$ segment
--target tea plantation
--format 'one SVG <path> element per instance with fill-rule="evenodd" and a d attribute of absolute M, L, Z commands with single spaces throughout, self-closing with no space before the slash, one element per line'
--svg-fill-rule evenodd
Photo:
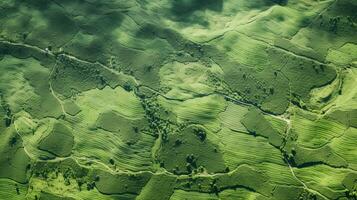
<path fill-rule="evenodd" d="M 89 0 L 1 0 L 0 5 L 0 200 L 205 200 L 357 200 L 357 0 Z"/>

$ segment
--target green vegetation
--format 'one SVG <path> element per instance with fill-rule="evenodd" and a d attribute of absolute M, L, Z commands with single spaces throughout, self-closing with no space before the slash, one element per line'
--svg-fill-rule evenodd
<path fill-rule="evenodd" d="M 255 110 L 255 109 L 247 113 L 241 121 L 248 131 L 255 136 L 258 135 L 258 136 L 262 136 L 268 138 L 269 143 L 276 147 L 280 147 L 281 146 L 283 142 L 283 138 L 279 133 L 278 131 L 273 128 L 269 122 L 265 119 L 263 115 L 259 113 L 259 111 Z"/>
<path fill-rule="evenodd" d="M 357 200 L 357 0 L 139 0 L 63 0 L 59 1 L 41 0 L 2 0 L 0 4 L 0 199 L 13 200 L 84 200 L 88 199 L 109 200 L 296 200 Z"/>
<path fill-rule="evenodd" d="M 51 133 L 40 141 L 39 144 L 39 149 L 46 151 L 47 151 L 60 157 L 65 157 L 70 155 L 74 142 L 73 135 L 69 128 L 64 125 L 60 123 L 56 123 L 53 127 Z"/>
<path fill-rule="evenodd" d="M 126 194 L 124 193 L 131 194 L 139 194 L 141 190 L 146 184 L 149 180 L 151 176 L 151 174 L 150 173 L 128 174 L 116 174 L 114 175 L 107 172 L 99 172 L 97 175 L 99 180 L 95 183 L 96 188 L 102 193 L 107 194 Z"/>
<path fill-rule="evenodd" d="M 219 172 L 223 172 L 226 168 L 220 151 L 217 146 L 210 141 L 206 130 L 200 127 L 191 126 L 184 129 L 178 133 L 169 134 L 167 141 L 164 141 L 159 153 L 159 159 L 160 165 L 175 174 L 192 173 L 192 172 L 205 171 L 209 173 Z"/>

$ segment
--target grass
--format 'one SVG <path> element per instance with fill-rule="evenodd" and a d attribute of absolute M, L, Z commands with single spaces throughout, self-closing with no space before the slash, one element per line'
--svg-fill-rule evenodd
<path fill-rule="evenodd" d="M 139 196 L 136 198 L 140 200 L 143 199 L 154 199 L 163 200 L 170 199 L 170 198 L 174 192 L 174 189 L 176 178 L 177 177 L 173 176 L 162 174 L 163 175 L 158 175 L 152 176 L 148 183 L 145 186 L 141 191 Z"/>
<path fill-rule="evenodd" d="M 102 193 L 107 194 L 139 194 L 141 190 L 144 186 L 150 179 L 151 175 L 150 173 L 130 174 L 119 174 L 113 175 L 107 173 L 109 172 L 98 172 L 99 179 L 100 180 L 95 183 L 96 188 Z"/>
<path fill-rule="evenodd" d="M 357 135 L 357 129 L 353 128 L 349 128 L 344 134 L 342 137 L 334 139 L 330 144 L 329 146 L 336 152 L 336 154 L 343 158 L 348 164 L 350 168 L 355 170 L 357 168 L 357 164 L 354 158 L 356 153 L 356 149 L 354 148 Z"/>
<path fill-rule="evenodd" d="M 231 189 L 225 190 L 219 194 L 220 199 L 224 200 L 235 199 L 239 200 L 250 199 L 265 199 L 267 198 L 263 196 L 258 193 L 247 190 L 247 189 L 240 188 L 238 189 Z"/>
<path fill-rule="evenodd" d="M 248 109 L 249 108 L 238 105 L 232 103 L 228 103 L 227 107 L 225 111 L 220 113 L 219 116 L 220 119 L 223 125 L 223 126 L 235 131 L 243 132 L 247 132 L 246 128 L 244 126 L 241 122 L 241 118 L 242 120 L 244 116 L 248 111 Z"/>
<path fill-rule="evenodd" d="M 230 130 L 224 127 L 218 134 L 220 139 L 221 147 L 224 151 L 223 152 L 223 157 L 227 165 L 230 169 L 234 169 L 240 165 L 243 164 L 257 165 L 255 164 L 266 162 L 279 164 L 283 165 L 283 160 L 281 155 L 278 149 L 274 148 L 265 138 L 261 137 L 255 137 L 246 133 L 235 132 Z"/>
<path fill-rule="evenodd" d="M 74 144 L 74 137 L 70 129 L 66 126 L 60 123 L 57 123 L 53 125 L 53 127 L 51 133 L 40 141 L 39 143 L 39 147 L 38 148 L 42 150 L 47 151 L 60 157 L 65 157 L 70 155 Z"/>
<path fill-rule="evenodd" d="M 226 103 L 223 97 L 216 95 L 210 95 L 208 96 L 195 98 L 184 101 L 167 100 L 163 98 L 159 98 L 159 102 L 163 107 L 169 111 L 174 113 L 177 117 L 179 123 L 191 123 L 195 124 L 199 123 L 214 131 L 219 130 L 220 124 L 216 117 L 217 117 L 220 112 L 224 111 Z"/>
<path fill-rule="evenodd" d="M 110 165 L 112 167 L 122 169 L 130 169 L 135 171 L 142 170 L 147 170 L 152 168 L 151 149 L 154 144 L 155 139 L 152 135 L 142 133 L 144 128 L 147 130 L 144 110 L 138 97 L 135 96 L 134 92 L 128 92 L 119 86 L 114 89 L 106 87 L 101 90 L 97 89 L 91 90 L 84 92 L 79 96 L 74 101 L 82 111 L 75 116 L 68 119 L 70 126 L 77 130 L 75 139 L 74 154 L 79 157 L 90 157 Z M 110 159 L 114 160 L 114 165 L 109 163 Z M 89 137 L 93 139 L 90 140 L 86 139 Z M 117 120 L 121 121 L 118 124 Z"/>
<path fill-rule="evenodd" d="M 296 176 L 303 181 L 306 182 L 308 187 L 318 191 L 326 197 L 332 199 L 344 196 L 345 194 L 345 189 L 342 183 L 343 179 L 349 174 L 349 170 L 343 169 L 339 169 L 331 167 L 324 165 L 319 165 L 317 166 L 309 167 L 295 170 Z"/>
<path fill-rule="evenodd" d="M 7 130 L 1 134 L 3 139 L 0 144 L 1 159 L 0 170 L 0 177 L 10 179 L 19 183 L 24 184 L 28 182 L 28 171 L 31 164 L 29 157 L 22 146 L 22 141 L 20 137 L 15 132 L 14 128 L 7 129 Z"/>
<path fill-rule="evenodd" d="M 5 92 L 4 97 L 7 101 L 11 102 L 9 107 L 15 112 L 19 112 L 20 110 L 24 110 L 32 115 L 36 118 L 53 117 L 58 118 L 62 113 L 61 108 L 59 103 L 49 90 L 49 85 L 47 80 L 49 76 L 49 69 L 41 65 L 41 63 L 32 58 L 24 59 L 20 59 L 10 56 L 6 56 L 1 62 L 4 67 L 1 69 L 9 72 L 7 76 L 1 79 L 3 83 L 2 82 L 1 86 Z M 32 105 L 37 105 L 33 107 Z"/>
<path fill-rule="evenodd" d="M 159 153 L 159 161 L 163 167 L 172 172 L 176 174 L 189 174 L 201 167 L 203 167 L 208 173 L 223 172 L 225 171 L 226 167 L 224 164 L 222 156 L 220 151 L 217 145 L 212 144 L 206 130 L 201 127 L 190 126 L 184 129 L 178 133 L 173 133 L 168 135 L 168 140 L 163 143 Z"/>
<path fill-rule="evenodd" d="M 72 116 L 74 116 L 80 112 L 81 110 L 79 106 L 74 103 L 75 102 L 68 100 L 70 101 L 66 101 L 63 106 L 64 106 L 64 109 L 66 113 Z"/>
<path fill-rule="evenodd" d="M 176 62 L 170 63 L 163 66 L 160 70 L 160 75 L 162 86 L 170 88 L 170 90 L 165 94 L 168 98 L 177 99 L 182 99 L 186 100 L 192 98 L 202 96 L 209 94 L 213 92 L 213 88 L 207 85 L 207 81 L 208 77 L 208 73 L 210 70 L 203 65 L 199 63 L 191 63 L 187 64 Z M 181 96 L 183 94 L 186 96 Z"/>
<path fill-rule="evenodd" d="M 337 49 L 332 49 L 328 51 L 326 58 L 327 61 L 334 63 L 339 66 L 345 66 L 352 65 L 353 62 L 357 59 L 353 53 L 357 51 L 356 46 L 355 44 L 354 44 L 349 43 L 345 44 L 341 47 Z"/>
<path fill-rule="evenodd" d="M 323 119 L 311 120 L 304 118 L 298 114 L 293 117 L 294 122 L 293 124 L 292 131 L 298 135 L 297 143 L 303 146 L 310 148 L 319 148 L 327 144 L 334 138 L 339 137 L 343 135 L 346 129 L 343 125 L 335 122 Z"/>
<path fill-rule="evenodd" d="M 113 112 L 108 112 L 104 113 L 101 113 L 97 120 L 97 124 L 98 128 L 100 128 L 110 132 L 117 133 L 119 134 L 124 142 L 128 144 L 133 144 L 137 142 L 139 140 L 143 130 L 148 126 L 146 119 L 138 120 L 134 120 L 132 121 L 120 116 Z"/>
<path fill-rule="evenodd" d="M 257 135 L 262 136 L 268 138 L 269 143 L 276 147 L 280 147 L 281 146 L 283 142 L 283 138 L 276 129 L 275 130 L 272 126 L 257 109 L 252 109 L 247 113 L 241 121 L 242 123 L 252 135 L 256 136 Z"/>
<path fill-rule="evenodd" d="M 215 200 L 218 198 L 213 194 L 208 194 L 197 192 L 188 192 L 181 190 L 175 190 L 175 191 L 171 197 L 170 200 L 188 200 L 193 198 L 199 200 Z"/>
<path fill-rule="evenodd" d="M 355 100 L 356 96 L 356 91 L 354 85 L 356 82 L 356 69 L 351 69 L 344 73 L 344 77 L 343 81 L 344 83 L 341 89 L 340 90 L 340 94 L 342 95 L 337 95 L 332 105 L 330 104 L 326 106 L 326 108 L 332 110 L 327 114 L 327 118 L 331 119 L 338 122 L 342 123 L 348 126 L 356 127 L 357 126 L 354 119 L 356 118 L 356 112 L 354 108 L 355 108 L 356 102 Z"/>
<path fill-rule="evenodd" d="M 270 162 L 264 162 L 260 164 L 259 163 L 256 169 L 257 170 L 261 173 L 266 175 L 269 179 L 270 183 L 276 186 L 284 186 L 288 185 L 294 187 L 302 187 L 302 185 L 292 174 L 289 168 L 286 164 L 278 164 Z"/>
<path fill-rule="evenodd" d="M 312 163 L 324 163 L 330 166 L 339 167 L 347 167 L 348 164 L 346 160 L 337 153 L 335 148 L 330 148 L 329 146 L 325 146 L 318 149 L 310 149 L 297 146 L 295 149 L 296 154 L 294 158 L 294 162 L 295 162 L 297 166 L 305 166 L 312 165 Z"/>
<path fill-rule="evenodd" d="M 27 185 L 17 183 L 17 182 L 7 179 L 1 179 L 0 182 L 1 187 L 0 192 L 1 197 L 4 198 L 11 200 L 20 200 L 25 198 L 27 190 Z"/>

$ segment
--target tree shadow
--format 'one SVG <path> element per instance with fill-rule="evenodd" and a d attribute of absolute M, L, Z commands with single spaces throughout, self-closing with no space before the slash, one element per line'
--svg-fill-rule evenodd
<path fill-rule="evenodd" d="M 208 25 L 208 22 L 202 17 L 200 17 L 196 15 L 194 15 L 196 11 L 200 11 L 209 10 L 219 12 L 221 12 L 223 8 L 223 0 L 174 0 L 172 3 L 170 11 L 174 18 L 174 20 L 199 24 L 206 26 Z"/>

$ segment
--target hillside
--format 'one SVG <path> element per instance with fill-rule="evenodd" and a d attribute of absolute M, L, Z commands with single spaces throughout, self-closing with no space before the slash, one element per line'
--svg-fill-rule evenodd
<path fill-rule="evenodd" d="M 135 200 L 241 200 L 357 199 L 357 0 L 96 0 L 2 0 L 0 7 L 0 199 L 9 200 L 35 199 L 44 200 Z"/>

